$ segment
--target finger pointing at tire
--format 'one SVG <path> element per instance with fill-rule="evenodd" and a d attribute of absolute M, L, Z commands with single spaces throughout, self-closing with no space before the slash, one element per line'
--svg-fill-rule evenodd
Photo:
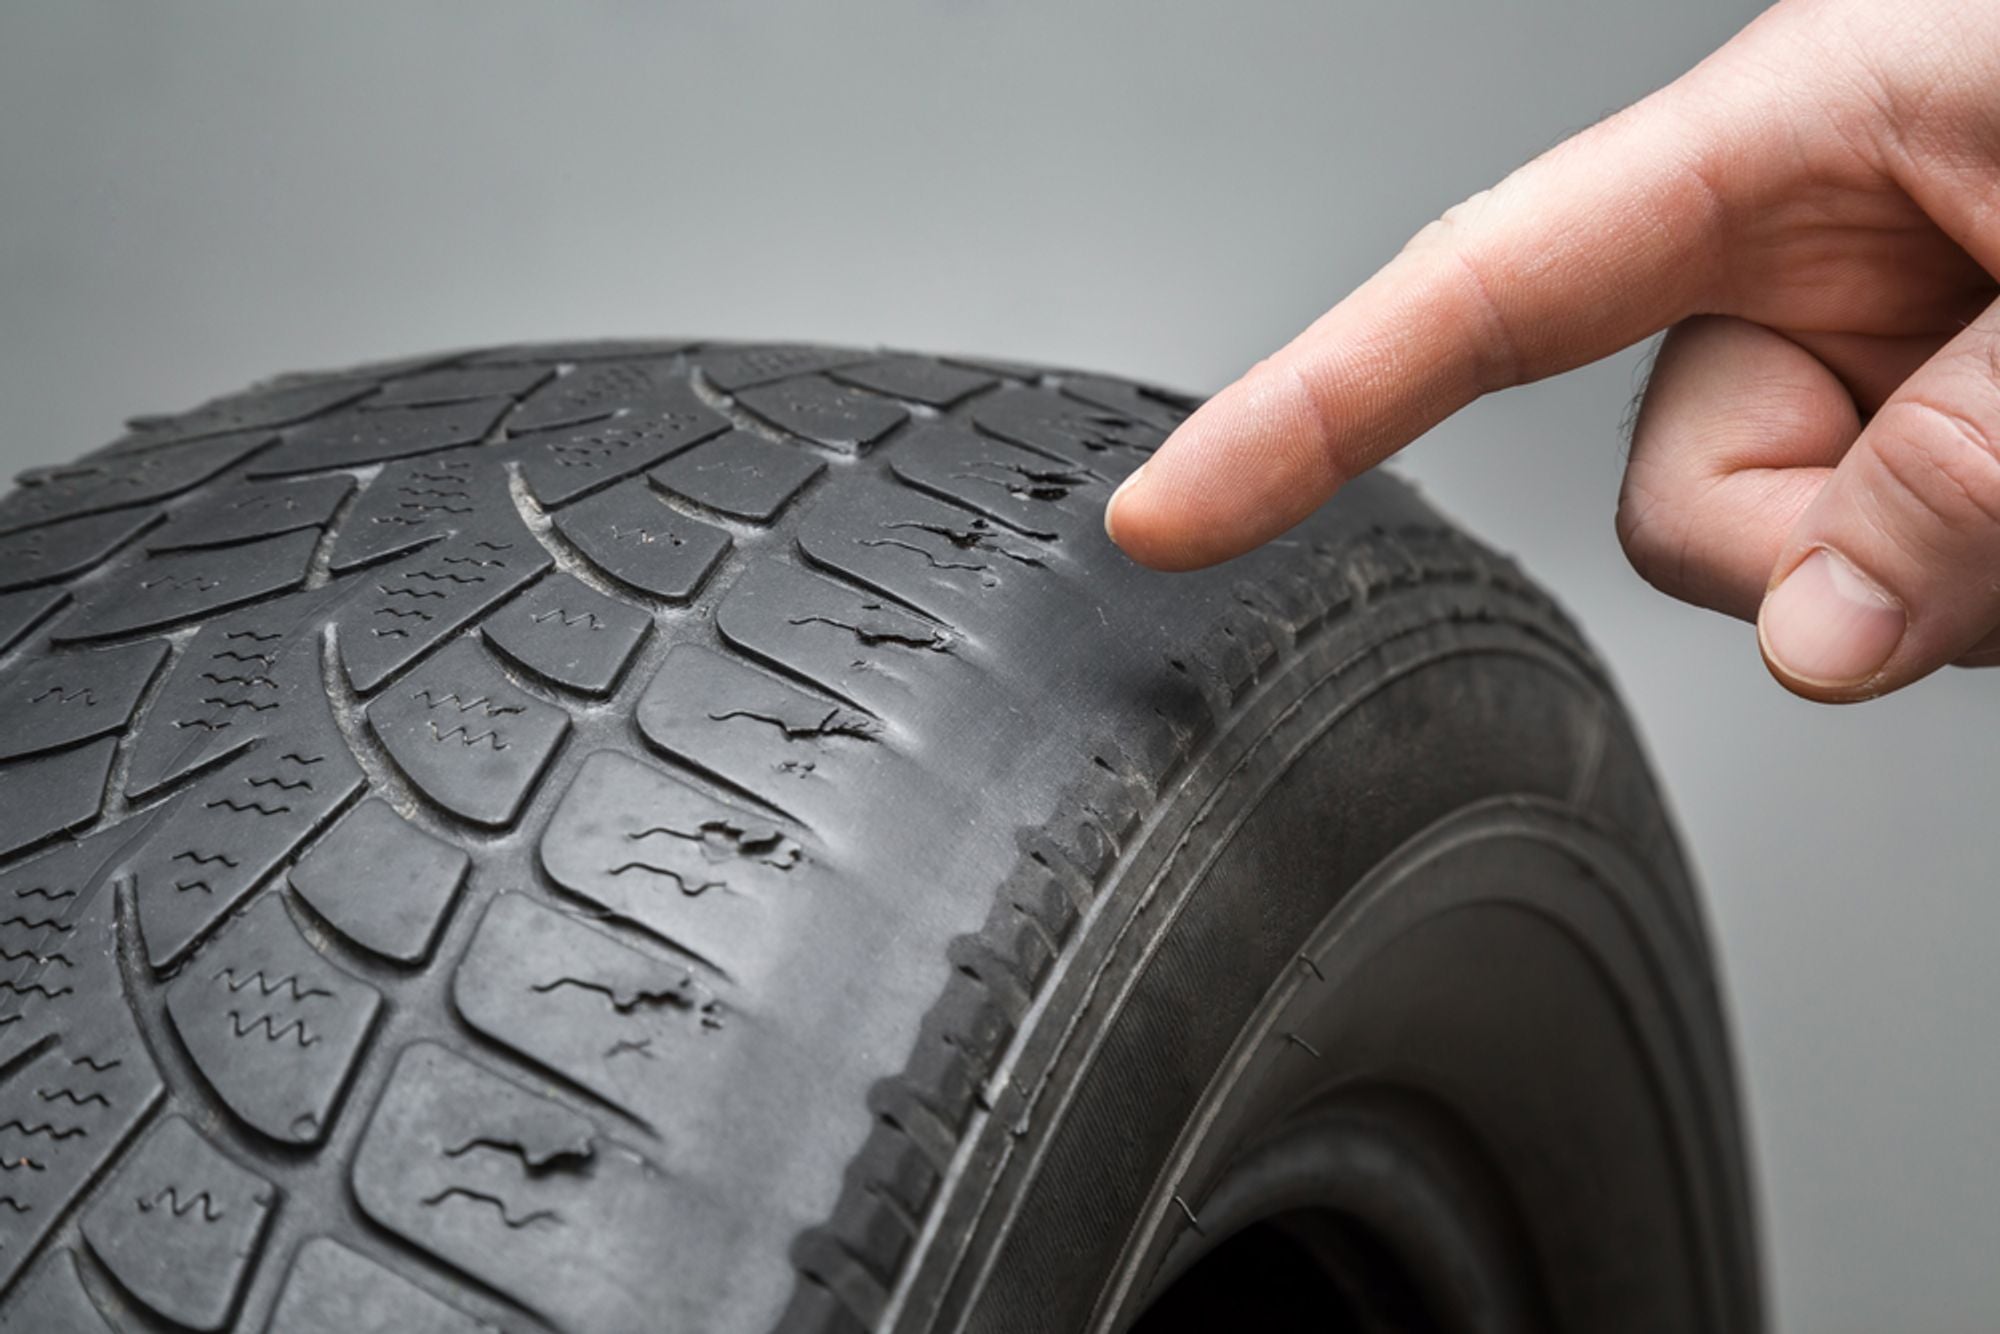
<path fill-rule="evenodd" d="M 1434 222 L 1360 289 L 1198 411 L 1111 500 L 1105 522 L 1115 541 L 1142 564 L 1177 571 L 1225 560 L 1288 529 L 1343 485 L 1483 393 L 1559 373 L 1673 327 L 1642 415 L 1620 513 L 1620 535 L 1643 575 L 1672 594 L 1758 623 L 1764 656 L 1781 683 L 1815 700 L 1861 699 L 1912 682 L 1944 662 L 2000 660 L 2000 314 L 2000 193 L 2000 8 L 1990 4 L 1783 0 L 1682 80 L 1562 145 Z"/>
<path fill-rule="evenodd" d="M 1238 554 L 1291 527 L 1351 479 L 1482 394 L 1572 369 L 1657 332 L 1700 307 L 1720 224 L 1711 193 L 1701 182 L 1714 148 L 1684 93 L 1671 88 L 1570 141 L 1426 227 L 1389 265 L 1293 341 L 1201 408 L 1113 500 L 1106 517 L 1115 540 L 1139 562 L 1162 569 L 1194 569 Z"/>

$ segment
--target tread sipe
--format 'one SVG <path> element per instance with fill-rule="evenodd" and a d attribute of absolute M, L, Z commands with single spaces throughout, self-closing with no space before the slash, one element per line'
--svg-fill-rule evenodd
<path fill-rule="evenodd" d="M 1393 622 L 1400 606 L 1534 640 L 1601 692 L 1599 670 L 1542 595 L 1388 479 L 1370 479 L 1281 543 L 1219 571 L 1167 581 L 1124 564 L 1101 533 L 1102 504 L 1193 404 L 1127 381 L 995 363 L 820 347 L 628 342 L 505 348 L 283 379 L 132 428 L 81 462 L 26 473 L 0 512 L 0 1328 L 28 1330 L 369 1331 L 851 1331 L 910 1316 L 915 1255 L 979 1229 L 939 1205 L 992 1124 L 1031 1136 L 1045 1115 L 1016 1046 L 1141 828 L 1239 715 L 1344 625 Z M 1670 858 L 1666 827 L 1642 812 L 1634 839 Z M 1676 928 L 1699 935 L 1692 902 L 1676 889 Z"/>

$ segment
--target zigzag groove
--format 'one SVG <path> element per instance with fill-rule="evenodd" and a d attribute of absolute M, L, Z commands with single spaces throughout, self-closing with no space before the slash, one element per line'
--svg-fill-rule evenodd
<path fill-rule="evenodd" d="M 200 677 L 217 685 L 239 685 L 249 687 L 261 687 L 278 690 L 278 683 L 270 677 L 260 673 L 223 675 L 212 672 L 203 672 Z"/>
<path fill-rule="evenodd" d="M 137 1203 L 142 1212 L 150 1212 L 161 1207 L 163 1203 L 174 1218 L 182 1218 L 199 1206 L 203 1222 L 214 1223 L 224 1216 L 222 1209 L 215 1204 L 209 1192 L 205 1189 L 183 1201 L 180 1197 L 177 1186 L 168 1185 L 149 1200 L 142 1198 Z"/>
<path fill-rule="evenodd" d="M 261 1030 L 267 1041 L 276 1043 L 291 1035 L 300 1048 L 308 1047 L 319 1040 L 316 1036 L 311 1035 L 302 1019 L 294 1019 L 282 1025 L 278 1024 L 272 1016 L 264 1015 L 246 1023 L 239 1011 L 230 1011 L 229 1016 L 234 1036 L 242 1038 Z"/>
<path fill-rule="evenodd" d="M 67 1102 L 79 1107 L 94 1105 L 111 1106 L 110 1100 L 102 1093 L 94 1092 L 82 1097 L 78 1096 L 75 1091 L 67 1088 L 51 1089 L 36 1089 L 36 1097 L 45 1102 Z"/>
<path fill-rule="evenodd" d="M 73 962 L 61 953 L 40 954 L 30 949 L 13 950 L 0 945 L 0 961 L 17 962 L 28 960 L 41 964 L 59 963 L 66 967 L 73 967 Z"/>
<path fill-rule="evenodd" d="M 457 585 L 474 585 L 486 582 L 485 576 L 471 575 L 463 575 L 442 571 L 436 571 L 420 568 L 403 575 L 406 580 L 422 580 L 433 583 L 447 582 Z M 442 593 L 433 593 L 428 596 L 446 596 Z M 480 562 L 484 564 L 498 565 L 498 562 Z"/>
<path fill-rule="evenodd" d="M 73 1138 L 86 1137 L 88 1133 L 86 1128 L 75 1126 L 60 1126 L 46 1122 L 30 1126 L 16 1118 L 0 1124 L 0 1133 L 14 1131 L 26 1138 L 45 1137 L 58 1142 Z"/>
<path fill-rule="evenodd" d="M 47 1000 L 53 1000 L 73 993 L 74 988 L 66 986 L 52 989 L 39 982 L 21 983 L 8 979 L 0 979 L 0 993 L 4 993 L 25 996 L 37 996 Z"/>
<path fill-rule="evenodd" d="M 292 808 L 288 805 L 272 807 L 253 800 L 239 802 L 235 799 L 225 797 L 214 799 L 204 805 L 206 809 L 225 808 L 236 813 L 254 811 L 261 815 L 270 816 L 288 813 Z"/>
<path fill-rule="evenodd" d="M 478 708 L 486 718 L 519 714 L 525 712 L 524 707 L 493 703 L 489 696 L 480 696 L 467 700 L 455 691 L 441 696 L 434 695 L 428 688 L 415 693 L 412 697 L 424 703 L 427 708 L 434 709 L 455 703 L 462 714 Z"/>
<path fill-rule="evenodd" d="M 11 926 L 19 926 L 25 930 L 35 930 L 52 929 L 66 935 L 74 931 L 74 927 L 56 918 L 30 919 L 22 915 L 17 914 L 0 920 L 0 928 Z"/>
<path fill-rule="evenodd" d="M 602 629 L 602 622 L 594 612 L 584 612 L 573 615 L 564 610 L 558 608 L 552 610 L 536 614 L 531 617 L 533 623 L 540 624 L 553 619 L 558 619 L 561 627 L 568 628 L 583 624 L 592 630 Z"/>
<path fill-rule="evenodd" d="M 225 697 L 206 697 L 199 702 L 227 711 L 246 708 L 259 713 L 275 710 L 281 707 L 279 702 L 258 703 L 247 699 L 232 699 Z"/>
<path fill-rule="evenodd" d="M 212 975 L 212 980 L 222 981 L 231 993 L 236 993 L 253 984 L 257 986 L 261 995 L 270 996 L 282 990 L 289 990 L 294 1000 L 300 1002 L 313 997 L 332 997 L 332 992 L 316 987 L 302 986 L 296 974 L 291 973 L 272 981 L 264 970 L 260 969 L 248 974 L 238 974 L 233 968 L 225 967 Z"/>
<path fill-rule="evenodd" d="M 433 721 L 429 726 L 434 742 L 441 742 L 456 739 L 464 746 L 471 747 L 484 743 L 495 751 L 507 749 L 507 743 L 493 730 L 474 732 L 463 723 L 442 731 Z"/>

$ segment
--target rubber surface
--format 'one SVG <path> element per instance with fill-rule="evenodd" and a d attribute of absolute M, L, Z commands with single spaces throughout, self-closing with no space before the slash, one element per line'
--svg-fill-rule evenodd
<path fill-rule="evenodd" d="M 1386 478 L 1367 481 L 1289 539 L 1220 571 L 1168 581 L 1127 566 L 1101 535 L 1102 502 L 1192 405 L 1177 395 L 1108 378 L 1002 364 L 811 347 L 625 343 L 498 349 L 283 380 L 133 428 L 81 463 L 29 473 L 0 506 L 0 1325 L 25 1330 L 854 1330 L 884 1317 L 926 1236 L 968 1125 L 1004 1115 L 1010 1091 L 986 1083 L 1130 835 L 1256 683 L 1282 674 L 1322 627 L 1456 589 L 1508 604 L 1588 661 L 1540 594 Z"/>

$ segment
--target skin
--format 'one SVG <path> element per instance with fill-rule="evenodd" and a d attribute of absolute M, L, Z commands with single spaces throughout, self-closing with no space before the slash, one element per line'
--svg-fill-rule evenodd
<path fill-rule="evenodd" d="M 1368 282 L 1195 413 L 1110 503 L 1106 528 L 1136 561 L 1169 571 L 1222 561 L 1284 532 L 1357 476 L 1482 394 L 1561 373 L 1666 331 L 1640 411 L 1619 507 L 1618 533 L 1636 569 L 1663 592 L 1758 624 L 1764 660 L 1780 683 L 1808 698 L 1840 703 L 1894 691 L 1949 663 L 2000 663 L 2000 120 L 2000 5 L 1993 0 L 1783 0 L 1680 80 L 1554 149 L 1431 223 Z"/>

